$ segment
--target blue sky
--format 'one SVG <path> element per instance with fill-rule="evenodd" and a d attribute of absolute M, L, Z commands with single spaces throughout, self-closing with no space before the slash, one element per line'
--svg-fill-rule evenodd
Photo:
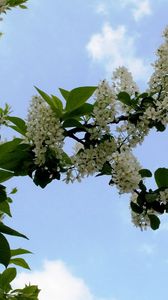
<path fill-rule="evenodd" d="M 119 196 L 116 190 L 108 186 L 108 178 L 89 178 L 80 183 L 69 185 L 55 181 L 44 190 L 34 186 L 29 178 L 18 178 L 11 180 L 8 184 L 9 188 L 17 186 L 19 190 L 14 199 L 12 220 L 6 221 L 10 225 L 28 235 L 31 240 L 11 239 L 12 247 L 24 247 L 30 249 L 34 254 L 27 257 L 32 269 L 32 273 L 21 274 L 16 284 L 24 284 L 26 280 L 36 283 L 44 290 L 41 294 L 40 300 L 50 299 L 55 300 L 151 300 L 165 299 L 167 294 L 168 259 L 167 248 L 168 223 L 165 216 L 161 227 L 156 233 L 150 230 L 142 232 L 131 225 L 129 206 L 129 196 Z M 162 41 L 161 34 L 166 25 L 167 19 L 168 4 L 167 0 L 124 0 L 84 1 L 78 0 L 68 1 L 48 0 L 46 6 L 46 0 L 30 0 L 28 5 L 29 9 L 22 11 L 16 9 L 8 13 L 0 24 L 0 30 L 5 33 L 0 42 L 0 71 L 1 85 L 0 100 L 2 104 L 7 102 L 11 105 L 15 115 L 25 117 L 31 96 L 35 94 L 34 85 L 49 93 L 58 94 L 58 87 L 69 89 L 79 86 L 90 85 L 96 85 L 102 79 L 110 77 L 115 67 L 121 64 L 128 66 L 132 71 L 140 86 L 144 88 L 152 71 L 151 62 L 155 60 L 154 52 Z M 143 166 L 154 170 L 158 167 L 166 165 L 168 143 L 166 137 L 167 133 L 159 134 L 153 131 L 146 139 L 143 145 L 134 150 Z"/>

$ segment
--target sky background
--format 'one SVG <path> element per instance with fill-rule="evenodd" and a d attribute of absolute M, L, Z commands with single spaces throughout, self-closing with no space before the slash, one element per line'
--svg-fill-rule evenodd
<path fill-rule="evenodd" d="M 32 269 L 31 273 L 20 270 L 20 274 L 15 286 L 23 286 L 25 282 L 38 283 L 41 289 L 40 300 L 151 300 L 166 299 L 167 295 L 168 260 L 168 222 L 167 217 L 162 218 L 162 224 L 159 230 L 155 232 L 150 229 L 143 232 L 133 226 L 131 222 L 129 207 L 129 196 L 119 196 L 116 189 L 108 186 L 108 178 L 94 178 L 90 177 L 81 183 L 66 185 L 62 182 L 53 182 L 44 190 L 35 186 L 29 178 L 17 178 L 8 182 L 9 190 L 17 185 L 19 191 L 14 198 L 12 208 L 13 216 L 12 220 L 6 220 L 7 224 L 24 233 L 29 237 L 29 241 L 17 238 L 10 239 L 13 248 L 18 247 L 26 248 L 32 251 L 33 255 L 26 257 Z M 0 104 L 7 102 L 12 106 L 14 116 L 26 117 L 28 106 L 32 96 L 36 94 L 34 85 L 49 93 L 59 95 L 58 88 L 71 89 L 75 87 L 89 85 L 96 85 L 104 78 L 110 79 L 113 71 L 117 66 L 122 65 L 129 67 L 142 90 L 147 87 L 148 79 L 152 73 L 151 63 L 155 60 L 155 51 L 162 42 L 161 34 L 167 24 L 168 10 L 168 0 L 106 0 L 102 1 L 94 0 L 89 1 L 75 0 L 47 0 L 29 0 L 28 4 L 29 10 L 22 10 L 16 9 L 8 13 L 0 24 L 0 29 L 4 34 L 0 41 Z M 158 166 L 167 166 L 167 151 L 168 145 L 167 132 L 159 133 L 153 131 L 145 140 L 144 144 L 135 151 L 142 165 L 154 171 Z M 153 185 L 152 181 L 148 183 Z"/>

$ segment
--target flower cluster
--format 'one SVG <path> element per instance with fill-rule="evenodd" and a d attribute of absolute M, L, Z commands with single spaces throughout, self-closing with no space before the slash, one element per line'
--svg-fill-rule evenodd
<path fill-rule="evenodd" d="M 74 180 L 76 179 L 80 180 L 82 178 L 86 176 L 92 175 L 96 173 L 101 171 L 105 162 L 110 161 L 112 157 L 113 152 L 116 151 L 116 145 L 114 139 L 110 139 L 112 140 L 106 140 L 95 146 L 92 146 L 92 144 L 89 148 L 83 149 L 81 148 L 78 153 L 71 158 L 74 168 L 76 175 L 75 177 L 74 175 Z M 73 181 L 72 179 L 71 177 L 71 181 Z"/>
<path fill-rule="evenodd" d="M 154 68 L 154 72 L 152 76 L 151 77 L 149 84 L 150 90 L 151 91 L 155 93 L 161 93 L 163 98 L 168 95 L 168 58 L 167 60 L 168 54 L 168 26 L 167 26 L 163 34 L 164 39 L 165 37 L 165 42 L 161 45 L 157 51 L 156 55 L 157 53 L 158 58 L 154 64 L 153 63 Z"/>
<path fill-rule="evenodd" d="M 6 3 L 9 1 L 5 0 L 0 0 L 0 14 L 5 12 L 6 10 L 7 8 L 8 10 L 9 5 Z"/>
<path fill-rule="evenodd" d="M 95 94 L 95 102 L 93 112 L 93 124 L 92 122 L 93 127 L 90 129 L 88 129 L 88 131 L 91 135 L 91 139 L 96 139 L 100 138 L 103 134 L 109 133 L 110 129 L 109 124 L 114 120 L 116 113 L 116 106 L 115 108 L 116 102 L 115 95 L 113 90 L 105 79 L 98 86 L 98 87 Z"/>
<path fill-rule="evenodd" d="M 56 116 L 52 110 L 41 97 L 37 96 L 32 98 L 32 102 L 30 106 L 27 121 L 27 133 L 26 135 L 28 140 L 32 143 L 34 147 L 35 159 L 35 163 L 39 165 L 45 164 L 47 150 L 51 150 L 54 154 L 57 159 L 61 159 L 61 155 L 62 151 L 64 137 L 63 134 L 63 130 L 61 127 L 60 120 Z"/>
<path fill-rule="evenodd" d="M 134 189 L 138 188 L 138 185 L 141 179 L 141 177 L 138 171 L 142 168 L 141 167 L 139 163 L 131 151 L 127 148 L 122 148 L 121 147 L 120 152 L 118 151 L 114 152 L 112 156 L 112 162 L 111 160 L 112 170 L 112 183 L 115 184 L 118 189 L 120 194 L 125 193 L 129 193 L 133 191 Z"/>

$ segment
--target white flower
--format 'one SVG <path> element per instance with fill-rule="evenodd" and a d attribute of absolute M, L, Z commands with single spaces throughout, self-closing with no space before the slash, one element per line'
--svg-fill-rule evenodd
<path fill-rule="evenodd" d="M 154 72 L 150 79 L 149 83 L 149 87 L 151 92 L 155 92 L 159 93 L 161 90 L 161 98 L 166 96 L 167 94 L 168 96 L 168 28 L 167 26 L 163 34 L 163 35 L 165 39 L 165 42 L 161 45 L 157 51 L 157 54 L 158 58 L 153 65 L 154 69 Z"/>
<path fill-rule="evenodd" d="M 116 94 L 120 93 L 118 92 L 123 92 L 123 91 L 127 92 L 130 96 L 135 95 L 136 92 L 139 92 L 139 89 L 136 83 L 133 79 L 131 72 L 129 72 L 127 68 L 123 66 L 118 68 L 113 72 L 112 81 L 112 85 L 115 90 Z"/>
<path fill-rule="evenodd" d="M 159 194 L 160 198 L 160 202 L 164 203 L 162 204 L 167 204 L 168 202 L 168 188 L 163 191 L 160 191 Z"/>
<path fill-rule="evenodd" d="M 129 193 L 133 191 L 134 189 L 138 188 L 138 185 L 141 179 L 141 177 L 139 173 L 139 171 L 141 168 L 140 164 L 130 150 L 126 147 L 126 149 L 122 148 L 120 154 L 118 151 L 113 153 L 112 158 L 111 164 L 112 168 L 112 180 L 119 190 L 120 194 L 125 193 Z"/>
<path fill-rule="evenodd" d="M 90 148 L 84 149 L 76 154 L 71 159 L 73 163 L 75 168 L 76 176 L 75 176 L 77 180 L 86 176 L 92 175 L 97 172 L 101 171 L 102 168 L 105 162 L 111 160 L 112 154 L 116 149 L 116 145 L 114 139 L 110 140 L 107 140 L 95 146 L 90 145 Z"/>
<path fill-rule="evenodd" d="M 98 87 L 95 94 L 95 102 L 93 112 L 93 119 L 94 121 L 92 125 L 95 125 L 96 127 L 89 129 L 88 130 L 88 131 L 91 135 L 91 139 L 96 139 L 109 132 L 110 128 L 109 127 L 109 123 L 113 121 L 116 113 L 116 109 L 115 104 L 116 103 L 115 99 L 115 95 L 112 89 L 109 85 L 106 80 L 103 80 L 98 86 Z"/>
<path fill-rule="evenodd" d="M 52 110 L 41 97 L 37 96 L 32 98 L 32 102 L 30 106 L 28 115 L 27 124 L 27 135 L 26 133 L 27 138 L 34 146 L 35 159 L 35 163 L 42 166 L 45 162 L 45 156 L 48 149 L 52 150 L 54 152 L 57 159 L 61 158 L 64 137 L 63 134 L 63 130 L 61 127 L 60 120 L 57 118 Z"/>

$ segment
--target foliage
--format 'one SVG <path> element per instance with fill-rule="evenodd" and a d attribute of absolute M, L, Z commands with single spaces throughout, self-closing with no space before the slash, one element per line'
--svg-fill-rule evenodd
<path fill-rule="evenodd" d="M 38 95 L 33 98 L 26 121 L 12 114 L 8 103 L 4 108 L 0 108 L 0 126 L 6 126 L 17 132 L 20 136 L 8 141 L 1 142 L 0 149 L 0 264 L 6 268 L 0 275 L 0 299 L 37 300 L 39 292 L 38 286 L 26 286 L 22 289 L 13 290 L 11 284 L 17 274 L 16 267 L 11 267 L 11 265 L 19 266 L 27 269 L 31 269 L 26 261 L 20 256 L 31 252 L 25 249 L 11 249 L 6 235 L 27 238 L 25 235 L 5 225 L 3 221 L 5 216 L 11 217 L 10 205 L 13 201 L 7 193 L 6 188 L 2 183 L 15 176 L 29 176 L 37 186 L 44 188 L 54 180 L 63 180 L 67 183 L 77 180 L 80 182 L 84 177 L 92 175 L 98 176 L 108 176 L 109 185 L 116 186 L 120 194 L 127 193 L 131 195 L 130 205 L 132 220 L 135 226 L 145 229 L 149 226 L 154 230 L 158 229 L 160 225 L 160 215 L 168 212 L 168 168 L 159 168 L 153 173 L 149 170 L 141 167 L 132 150 L 144 140 L 153 127 L 159 132 L 165 131 L 168 121 L 168 66 L 167 62 L 168 48 L 168 26 L 164 32 L 164 43 L 157 51 L 158 58 L 154 66 L 154 72 L 150 79 L 148 90 L 141 93 L 130 72 L 124 67 L 117 68 L 113 73 L 113 79 L 111 84 L 104 80 L 97 86 L 87 86 L 74 88 L 70 91 L 60 88 L 61 99 L 56 95 L 50 95 L 36 87 Z M 25 4 L 28 0 L 0 0 L 0 13 L 4 13 L 8 10 L 15 7 L 26 8 Z M 64 152 L 64 146 L 69 139 L 74 139 L 74 154 Z M 149 190 L 144 179 L 153 177 L 155 188 Z M 10 194 L 15 194 L 18 189 L 14 188 Z"/>

